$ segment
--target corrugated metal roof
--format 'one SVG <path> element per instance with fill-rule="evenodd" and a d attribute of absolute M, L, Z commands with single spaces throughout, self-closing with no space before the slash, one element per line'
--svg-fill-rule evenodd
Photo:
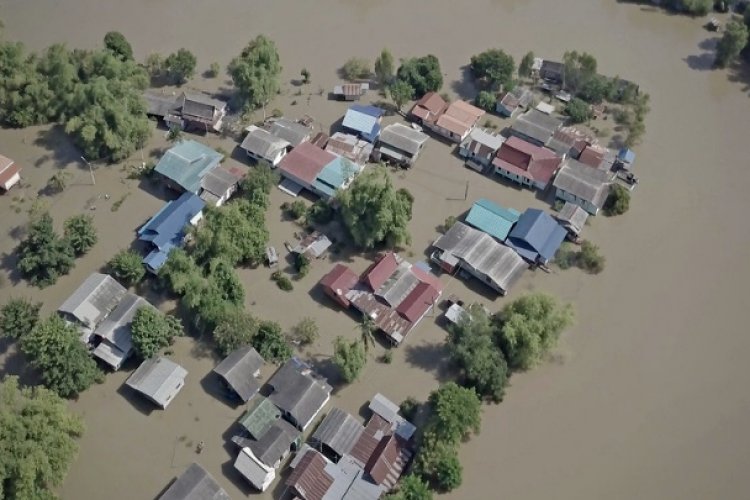
<path fill-rule="evenodd" d="M 313 131 L 313 129 L 302 124 L 285 118 L 279 118 L 270 123 L 269 129 L 270 133 L 286 141 L 295 147 L 309 139 Z"/>
<path fill-rule="evenodd" d="M 164 154 L 155 167 L 155 171 L 181 186 L 185 191 L 196 194 L 200 191 L 200 179 L 210 170 L 219 164 L 224 156 L 204 144 L 191 140 L 185 140 L 172 147 Z"/>
<path fill-rule="evenodd" d="M 289 142 L 280 138 L 268 131 L 255 126 L 250 126 L 248 132 L 240 146 L 243 150 L 270 161 L 274 160 L 279 151 L 283 150 L 292 145 Z"/>
<path fill-rule="evenodd" d="M 159 498 L 159 500 L 230 500 L 229 496 L 209 473 L 198 464 L 192 463 L 186 470 Z"/>
<path fill-rule="evenodd" d="M 410 272 L 411 264 L 403 260 L 397 268 L 386 281 L 375 293 L 375 295 L 382 298 L 386 303 L 392 307 L 397 307 L 416 286 L 420 282 L 414 274 Z"/>
<path fill-rule="evenodd" d="M 189 225 L 191 220 L 202 211 L 205 205 L 204 201 L 194 194 L 187 192 L 181 195 L 177 200 L 167 202 L 157 214 L 138 230 L 139 239 L 150 243 L 158 249 L 166 252 L 172 248 L 181 244 L 185 233 L 185 227 Z"/>
<path fill-rule="evenodd" d="M 296 180 L 312 185 L 324 167 L 336 159 L 336 156 L 323 150 L 309 142 L 304 142 L 295 148 L 282 159 L 278 166 L 281 173 L 290 175 Z"/>
<path fill-rule="evenodd" d="M 510 234 L 506 243 L 517 251 L 528 260 L 532 262 L 539 260 L 545 262 L 552 259 L 565 238 L 567 232 L 550 215 L 540 209 L 527 209 L 520 217 Z"/>
<path fill-rule="evenodd" d="M 126 293 L 110 315 L 96 327 L 94 334 L 104 341 L 92 353 L 109 364 L 115 369 L 119 369 L 120 365 L 131 353 L 133 349 L 131 335 L 131 323 L 137 311 L 142 307 L 153 307 L 144 299 L 132 293 Z"/>
<path fill-rule="evenodd" d="M 266 465 L 254 455 L 252 449 L 248 447 L 242 448 L 234 462 L 234 468 L 255 487 L 263 492 L 275 477 L 275 469 Z"/>
<path fill-rule="evenodd" d="M 378 135 L 380 128 L 379 122 L 384 113 L 382 109 L 372 106 L 353 105 L 347 110 L 342 123 L 343 127 L 350 129 L 359 133 L 366 139 L 370 140 L 374 140 Z"/>
<path fill-rule="evenodd" d="M 264 360 L 256 350 L 250 346 L 246 346 L 238 349 L 229 354 L 213 371 L 223 378 L 228 385 L 239 395 L 242 401 L 246 402 L 257 393 L 260 388 L 260 383 L 256 380 L 255 375 L 264 364 Z"/>
<path fill-rule="evenodd" d="M 307 449 L 305 454 L 291 473 L 287 479 L 285 484 L 292 489 L 304 500 L 322 500 L 324 496 L 332 484 L 334 480 L 332 476 L 325 471 L 328 462 L 323 455 L 312 449 Z"/>
<path fill-rule="evenodd" d="M 395 271 L 403 259 L 394 252 L 387 252 L 368 270 L 362 280 L 374 291 L 378 290 Z"/>
<path fill-rule="evenodd" d="M 264 435 L 273 424 L 276 421 L 281 418 L 281 411 L 270 401 L 266 398 L 260 395 L 256 395 L 249 401 L 246 412 L 240 418 L 238 422 L 242 427 L 246 429 L 253 438 L 257 439 Z"/>
<path fill-rule="evenodd" d="M 357 175 L 361 172 L 362 168 L 358 165 L 348 159 L 339 156 L 325 166 L 317 176 L 316 181 L 326 184 L 335 190 L 341 188 Z"/>
<path fill-rule="evenodd" d="M 348 413 L 338 408 L 333 408 L 325 417 L 312 436 L 312 440 L 328 447 L 332 450 L 339 456 L 349 453 L 361 434 L 364 430 L 364 426 Z"/>
<path fill-rule="evenodd" d="M 518 117 L 511 127 L 511 133 L 531 138 L 543 144 L 547 142 L 552 136 L 562 125 L 562 120 L 558 118 L 543 113 L 535 109 L 531 109 L 522 115 Z"/>
<path fill-rule="evenodd" d="M 570 202 L 566 202 L 561 210 L 555 217 L 562 224 L 577 235 L 581 232 L 589 215 L 584 209 L 577 205 Z"/>
<path fill-rule="evenodd" d="M 163 407 L 167 406 L 172 399 L 180 390 L 184 382 L 187 372 L 183 367 L 164 357 L 155 357 L 143 362 L 126 381 L 126 385 L 148 397 Z"/>
<path fill-rule="evenodd" d="M 276 371 L 268 382 L 273 388 L 273 392 L 268 398 L 283 411 L 290 414 L 300 426 L 305 426 L 324 405 L 328 401 L 332 388 L 324 381 L 314 376 L 309 366 L 296 359 L 292 358 Z"/>
<path fill-rule="evenodd" d="M 348 267 L 342 264 L 336 264 L 336 266 L 319 281 L 320 285 L 329 289 L 334 292 L 338 292 L 345 293 L 356 285 L 359 279 L 357 275 Z"/>
<path fill-rule="evenodd" d="M 466 217 L 466 222 L 478 229 L 501 241 L 505 240 L 514 224 L 518 221 L 520 213 L 512 209 L 506 209 L 486 199 L 479 199 L 472 207 Z"/>
<path fill-rule="evenodd" d="M 557 174 L 553 183 L 554 187 L 569 193 L 578 198 L 589 202 L 598 208 L 602 208 L 609 193 L 609 187 L 611 179 L 610 174 L 601 170 L 590 167 L 570 158 Z"/>
<path fill-rule="evenodd" d="M 428 139 L 427 135 L 400 123 L 396 123 L 387 126 L 383 129 L 379 138 L 379 142 L 405 152 L 413 156 L 417 154 Z"/>
<path fill-rule="evenodd" d="M 220 198 L 223 196 L 237 184 L 241 178 L 241 176 L 235 174 L 226 169 L 221 166 L 217 166 L 209 171 L 201 180 L 201 187 L 204 192 L 208 192 Z M 204 195 L 201 192 L 201 197 Z"/>
<path fill-rule="evenodd" d="M 274 467 L 276 463 L 288 454 L 291 450 L 292 445 L 300 438 L 301 434 L 298 430 L 289 423 L 282 419 L 277 419 L 271 426 L 257 441 L 251 441 L 249 445 L 255 455 L 260 461 L 269 466 Z"/>
<path fill-rule="evenodd" d="M 126 289 L 109 275 L 98 273 L 92 273 L 73 293 L 60 307 L 58 311 L 69 314 L 74 317 L 83 325 L 92 329 L 96 327 L 102 319 L 114 309 L 126 293 Z"/>

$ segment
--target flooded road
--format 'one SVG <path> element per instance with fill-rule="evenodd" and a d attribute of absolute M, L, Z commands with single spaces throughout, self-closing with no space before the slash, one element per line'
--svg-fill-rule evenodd
<path fill-rule="evenodd" d="M 652 96 L 646 136 L 638 151 L 636 170 L 641 179 L 627 215 L 612 219 L 598 217 L 586 230 L 586 237 L 599 245 L 607 259 L 606 271 L 594 277 L 572 270 L 549 275 L 527 275 L 510 297 L 531 289 L 547 291 L 574 303 L 578 316 L 552 361 L 526 374 L 515 376 L 503 404 L 485 407 L 481 435 L 460 448 L 465 484 L 448 498 L 569 499 L 676 499 L 743 498 L 750 496 L 749 365 L 750 339 L 744 315 L 750 305 L 746 286 L 750 279 L 749 169 L 746 151 L 750 121 L 749 85 L 723 72 L 709 71 L 713 35 L 701 29 L 701 21 L 605 0 L 364 1 L 360 0 L 275 1 L 79 0 L 56 2 L 0 0 L 6 35 L 37 50 L 58 41 L 77 47 L 95 47 L 108 30 L 120 30 L 131 42 L 138 58 L 186 47 L 197 55 L 201 73 L 213 60 L 225 65 L 249 39 L 264 32 L 277 42 L 284 67 L 284 92 L 276 106 L 292 117 L 310 113 L 324 131 L 342 115 L 346 105 L 327 101 L 316 93 L 337 83 L 336 70 L 350 56 L 373 58 L 386 46 L 399 58 L 433 53 L 439 56 L 449 93 L 474 95 L 462 76 L 471 55 L 498 46 L 519 58 L 527 51 L 554 59 L 570 48 L 596 55 L 601 73 L 632 79 Z M 223 446 L 230 423 L 242 412 L 216 399 L 208 374 L 216 361 L 188 339 L 180 339 L 173 356 L 189 369 L 187 385 L 167 411 L 149 412 L 119 389 L 127 373 L 110 374 L 104 384 L 90 389 L 71 407 L 85 416 L 87 427 L 80 454 L 60 494 L 70 500 L 153 498 L 194 459 L 206 467 L 235 499 L 251 492 L 231 471 L 231 454 Z M 92 187 L 65 140 L 42 129 L 0 132 L 0 152 L 26 164 L 25 175 L 36 192 L 55 168 L 69 168 L 81 182 L 53 201 L 56 220 L 81 211 L 88 199 L 110 191 L 114 200 L 129 189 L 132 193 L 117 213 L 104 206 L 95 211 L 101 241 L 68 277 L 40 293 L 8 280 L 0 295 L 35 294 L 51 312 L 90 272 L 98 269 L 115 251 L 132 243 L 134 229 L 163 203 L 114 168 L 97 172 L 97 185 Z M 432 140 L 414 169 L 395 178 L 416 196 L 409 260 L 420 260 L 444 218 L 463 212 L 480 196 L 520 210 L 545 204 L 532 195 L 465 170 L 446 146 Z M 444 377 L 443 331 L 428 317 L 387 365 L 371 360 L 360 382 L 338 392 L 332 402 L 355 413 L 378 390 L 397 401 L 411 394 L 423 399 Z M 271 285 L 267 269 L 241 270 L 251 311 L 289 327 L 305 314 L 317 319 L 323 335 L 306 353 L 325 367 L 335 335 L 356 335 L 354 321 L 310 289 L 332 264 L 318 261 L 290 295 Z M 277 249 L 299 228 L 282 220 L 277 206 L 288 198 L 274 190 L 268 222 Z M 9 231 L 25 220 L 7 195 L 0 200 L 4 220 L 0 252 L 8 252 L 16 244 Z M 460 282 L 444 277 L 448 291 L 499 309 L 505 301 L 482 298 Z M 299 98 L 290 82 L 306 66 L 313 81 Z M 227 84 L 198 77 L 192 84 L 208 91 Z M 196 456 L 188 442 L 206 441 L 206 452 Z M 5 355 L 8 369 L 23 364 L 12 352 Z M 357 256 L 350 265 L 363 271 L 366 262 Z M 210 143 L 230 149 L 231 142 L 213 138 Z M 148 150 L 165 145 L 159 133 Z M 470 198 L 462 200 L 467 179 Z"/>

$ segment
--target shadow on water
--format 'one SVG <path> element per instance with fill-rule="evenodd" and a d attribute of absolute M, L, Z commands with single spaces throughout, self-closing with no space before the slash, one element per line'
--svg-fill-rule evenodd
<path fill-rule="evenodd" d="M 469 65 L 461 66 L 461 77 L 457 80 L 452 81 L 450 85 L 451 90 L 455 93 L 462 99 L 473 102 L 478 92 L 477 86 L 474 82 L 474 78 Z"/>
<path fill-rule="evenodd" d="M 712 37 L 704 40 L 699 43 L 697 47 L 705 52 L 698 54 L 687 56 L 684 60 L 690 68 L 699 71 L 707 71 L 715 69 L 715 53 L 716 45 L 719 39 L 718 37 Z"/>
<path fill-rule="evenodd" d="M 63 125 L 55 125 L 47 129 L 38 132 L 37 137 L 34 141 L 34 145 L 42 148 L 48 152 L 48 153 L 35 160 L 34 165 L 38 167 L 51 160 L 57 168 L 63 168 L 70 163 L 74 163 L 81 169 L 88 168 L 86 164 L 82 161 L 80 153 L 75 147 L 69 137 L 64 131 Z"/>
<path fill-rule="evenodd" d="M 429 372 L 434 374 L 440 383 L 446 382 L 450 378 L 451 374 L 449 367 L 449 355 L 445 345 L 423 342 L 419 344 L 408 344 L 404 346 L 406 362 L 412 366 Z"/>
<path fill-rule="evenodd" d="M 750 94 L 750 64 L 743 60 L 743 61 L 732 64 L 729 68 L 728 73 L 728 78 L 730 82 L 742 84 L 741 91 Z M 750 56 L 745 56 L 747 60 L 750 60 Z"/>
<path fill-rule="evenodd" d="M 154 404 L 123 383 L 116 391 L 119 395 L 128 401 L 137 411 L 146 416 L 148 416 L 153 412 L 158 409 Z"/>

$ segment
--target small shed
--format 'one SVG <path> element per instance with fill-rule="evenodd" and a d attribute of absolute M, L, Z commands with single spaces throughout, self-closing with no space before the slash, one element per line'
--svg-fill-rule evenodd
<path fill-rule="evenodd" d="M 0 190 L 6 192 L 20 182 L 20 167 L 12 160 L 0 154 Z"/>
<path fill-rule="evenodd" d="M 264 363 L 263 359 L 257 351 L 251 346 L 246 346 L 238 349 L 229 354 L 213 371 L 216 373 L 241 401 L 246 402 L 250 400 L 260 389 L 260 383 L 256 380 L 260 374 L 260 370 Z"/>
<path fill-rule="evenodd" d="M 628 148 L 624 147 L 618 152 L 617 159 L 617 164 L 622 168 L 626 170 L 630 170 L 633 166 L 636 157 L 635 152 Z"/>
<path fill-rule="evenodd" d="M 332 243 L 329 238 L 325 235 L 316 231 L 309 234 L 302 239 L 292 250 L 293 253 L 302 254 L 317 259 L 321 257 L 325 253 Z"/>
<path fill-rule="evenodd" d="M 143 362 L 126 381 L 126 385 L 140 393 L 159 407 L 165 409 L 182 388 L 187 372 L 183 367 L 164 357 L 155 357 Z"/>
<path fill-rule="evenodd" d="M 320 280 L 319 284 L 327 295 L 344 307 L 349 307 L 350 302 L 346 296 L 347 292 L 351 290 L 356 285 L 359 280 L 358 275 L 348 267 L 339 263 Z"/>
<path fill-rule="evenodd" d="M 364 426 L 351 415 L 343 410 L 334 407 L 325 417 L 311 437 L 312 442 L 331 453 L 336 460 L 350 452 L 358 440 L 364 430 Z"/>
<path fill-rule="evenodd" d="M 243 447 L 239 453 L 234 463 L 234 467 L 252 486 L 261 491 L 265 491 L 272 483 L 276 476 L 275 469 L 265 464 L 255 456 L 250 447 Z"/>
<path fill-rule="evenodd" d="M 568 232 L 570 236 L 577 238 L 580 234 L 588 218 L 589 214 L 582 207 L 570 202 L 565 202 L 564 206 L 555 217 L 558 221 Z"/>
<path fill-rule="evenodd" d="M 334 96 L 338 99 L 346 101 L 355 101 L 360 99 L 369 89 L 369 83 L 349 83 L 335 86 L 333 92 Z"/>

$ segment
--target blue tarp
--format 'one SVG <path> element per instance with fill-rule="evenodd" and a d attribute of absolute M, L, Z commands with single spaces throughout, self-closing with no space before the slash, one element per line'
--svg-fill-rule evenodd
<path fill-rule="evenodd" d="M 506 244 L 517 251 L 522 257 L 529 261 L 546 263 L 552 259 L 566 237 L 566 230 L 556 222 L 554 218 L 542 210 L 536 209 L 527 209 L 521 216 L 506 240 Z"/>

